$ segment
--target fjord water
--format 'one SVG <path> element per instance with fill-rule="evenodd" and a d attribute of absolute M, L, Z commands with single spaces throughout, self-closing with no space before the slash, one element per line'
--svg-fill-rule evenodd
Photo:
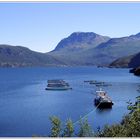
<path fill-rule="evenodd" d="M 129 73 L 129 69 L 102 68 L 88 67 L 62 67 L 58 68 L 1 68 L 0 71 L 0 132 L 0 136 L 31 136 L 36 135 L 41 136 L 45 136 L 50 133 L 50 125 L 49 117 L 54 115 L 60 117 L 63 122 L 70 118 L 75 122 L 79 120 L 80 116 L 82 117 L 86 116 L 90 124 L 96 132 L 98 126 L 102 127 L 106 124 L 112 124 L 120 122 L 123 116 L 129 112 L 127 109 L 127 101 L 131 100 L 133 102 L 135 101 L 135 97 L 140 95 L 140 93 L 137 91 L 140 80 L 140 78 L 133 75 Z M 98 88 L 93 85 L 89 85 L 88 83 L 84 83 L 84 80 L 97 80 L 111 83 L 113 85 L 108 87 L 104 87 L 108 94 L 112 99 L 114 103 L 112 109 L 108 109 L 100 110 L 95 108 L 93 101 L 95 96 L 94 93 Z M 63 79 L 67 81 L 73 89 L 66 91 L 46 91 L 45 88 L 47 84 L 47 79 Z"/>

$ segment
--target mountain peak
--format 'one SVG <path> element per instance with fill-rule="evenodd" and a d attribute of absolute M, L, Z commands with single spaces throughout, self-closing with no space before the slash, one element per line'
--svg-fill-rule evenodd
<path fill-rule="evenodd" d="M 69 36 L 66 38 L 65 38 L 59 42 L 54 51 L 80 51 L 84 49 L 94 48 L 95 47 L 100 44 L 109 40 L 109 37 L 99 35 L 93 32 L 75 32 L 73 33 Z"/>
<path fill-rule="evenodd" d="M 92 32 L 74 32 L 69 36 L 76 35 L 78 36 L 79 35 L 98 35 L 96 33 Z"/>

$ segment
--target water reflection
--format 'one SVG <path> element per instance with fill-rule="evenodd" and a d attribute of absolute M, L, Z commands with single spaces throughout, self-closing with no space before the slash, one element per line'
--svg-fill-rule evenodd
<path fill-rule="evenodd" d="M 97 108 L 96 111 L 96 113 L 101 114 L 99 115 L 105 114 L 111 112 L 112 108 L 106 108 L 100 109 L 102 108 Z"/>

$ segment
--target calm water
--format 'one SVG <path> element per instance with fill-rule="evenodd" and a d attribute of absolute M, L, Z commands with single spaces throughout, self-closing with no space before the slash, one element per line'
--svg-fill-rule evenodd
<path fill-rule="evenodd" d="M 137 91 L 137 87 L 140 82 L 140 78 L 130 74 L 128 69 L 113 69 L 105 68 L 83 67 L 69 68 L 6 68 L 0 69 L 0 129 L 0 136 L 24 136 L 43 135 L 48 135 L 50 126 L 49 116 L 55 115 L 59 117 L 64 121 L 68 118 L 71 118 L 75 123 L 81 117 L 87 116 L 88 120 L 95 131 L 99 125 L 101 127 L 106 124 L 113 124 L 121 121 L 123 116 L 128 113 L 127 108 L 127 102 L 130 98 L 134 102 L 136 96 L 140 95 Z M 114 102 L 113 109 L 97 110 L 96 111 L 93 102 L 94 96 L 93 92 L 97 89 L 95 86 L 82 82 L 85 80 L 99 80 L 107 82 L 111 82 L 112 86 L 104 88 L 108 93 Z M 58 78 L 63 79 L 69 82 L 73 90 L 65 91 L 45 91 L 46 84 L 48 79 L 56 79 Z"/>

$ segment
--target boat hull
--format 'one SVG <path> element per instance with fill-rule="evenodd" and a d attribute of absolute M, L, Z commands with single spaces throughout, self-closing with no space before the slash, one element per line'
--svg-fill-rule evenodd
<path fill-rule="evenodd" d="M 98 108 L 112 108 L 113 103 L 100 103 L 98 106 Z"/>
<path fill-rule="evenodd" d="M 57 88 L 52 87 L 54 88 L 50 87 L 48 87 L 44 90 L 56 90 L 60 91 L 65 90 L 69 90 L 73 88 L 61 88 L 55 87 Z"/>
<path fill-rule="evenodd" d="M 112 108 L 113 103 L 111 102 L 101 102 L 95 99 L 94 102 L 95 106 L 98 108 Z"/>

